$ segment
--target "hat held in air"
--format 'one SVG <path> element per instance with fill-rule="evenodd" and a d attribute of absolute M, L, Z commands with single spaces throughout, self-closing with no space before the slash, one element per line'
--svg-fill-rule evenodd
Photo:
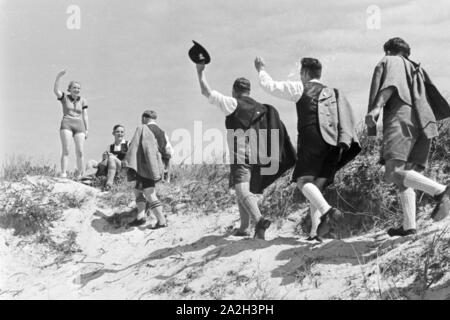
<path fill-rule="evenodd" d="M 191 60 L 196 64 L 209 64 L 211 60 L 209 54 L 205 48 L 195 41 L 193 40 L 194 45 L 189 50 L 188 54 Z"/>

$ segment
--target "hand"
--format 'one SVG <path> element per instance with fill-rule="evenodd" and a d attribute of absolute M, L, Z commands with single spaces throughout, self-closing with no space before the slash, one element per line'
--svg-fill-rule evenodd
<path fill-rule="evenodd" d="M 262 57 L 258 56 L 255 59 L 254 63 L 255 65 L 256 70 L 259 72 L 264 69 L 265 65 L 265 63 Z"/>
<path fill-rule="evenodd" d="M 350 149 L 350 148 L 346 143 L 340 142 L 339 141 L 338 146 L 342 151 L 345 151 Z"/>
<path fill-rule="evenodd" d="M 375 115 L 371 113 L 368 113 L 365 118 L 365 122 L 368 128 L 371 128 L 376 127 L 377 123 L 377 121 L 375 119 Z"/>
<path fill-rule="evenodd" d="M 345 149 L 341 148 L 339 150 L 339 154 L 337 163 L 340 163 L 341 162 L 343 153 Z"/>
<path fill-rule="evenodd" d="M 197 71 L 199 72 L 203 72 L 206 66 L 205 64 L 196 64 Z"/>
<path fill-rule="evenodd" d="M 66 70 L 64 70 L 60 71 L 57 75 L 57 78 L 60 78 L 66 74 Z"/>
<path fill-rule="evenodd" d="M 85 133 L 85 139 L 89 138 L 88 137 L 88 130 L 86 130 Z"/>
<path fill-rule="evenodd" d="M 341 143 L 338 144 L 339 152 L 337 160 L 337 163 L 340 163 L 342 159 L 343 153 L 350 148 L 346 145 L 347 144 Z"/>

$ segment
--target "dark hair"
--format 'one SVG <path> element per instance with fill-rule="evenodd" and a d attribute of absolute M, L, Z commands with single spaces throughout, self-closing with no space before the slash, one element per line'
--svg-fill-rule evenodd
<path fill-rule="evenodd" d="M 322 71 L 322 65 L 319 60 L 315 58 L 306 57 L 301 59 L 301 63 L 302 69 L 306 71 L 309 75 L 309 76 L 313 78 L 320 79 Z"/>
<path fill-rule="evenodd" d="M 406 58 L 408 58 L 410 54 L 411 50 L 409 45 L 406 41 L 401 38 L 397 37 L 389 39 L 384 45 L 383 48 L 385 52 L 389 51 L 393 54 L 395 55 L 400 54 Z"/>
<path fill-rule="evenodd" d="M 115 132 L 116 129 L 120 127 L 124 128 L 124 126 L 120 124 L 116 124 L 113 128 L 113 132 Z"/>
<path fill-rule="evenodd" d="M 148 118 L 156 120 L 157 118 L 157 113 L 155 111 L 151 110 L 147 110 L 145 111 L 144 111 L 143 115 L 144 117 L 148 117 Z"/>
<path fill-rule="evenodd" d="M 239 77 L 241 78 L 237 78 L 233 84 L 233 88 L 236 93 L 249 93 L 251 89 L 251 85 L 249 80 L 243 77 Z"/>

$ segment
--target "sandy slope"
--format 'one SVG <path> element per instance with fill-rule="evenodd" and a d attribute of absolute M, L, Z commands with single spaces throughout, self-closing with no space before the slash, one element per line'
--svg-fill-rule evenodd
<path fill-rule="evenodd" d="M 436 234 L 448 225 L 448 219 L 434 225 L 425 217 L 418 222 L 422 233 L 417 236 L 399 239 L 388 239 L 382 231 L 344 240 L 327 240 L 322 244 L 310 244 L 294 233 L 301 213 L 274 223 L 267 233 L 267 241 L 237 238 L 226 234 L 227 227 L 237 224 L 238 214 L 237 209 L 208 215 L 193 213 L 169 216 L 170 228 L 155 230 L 133 228 L 129 229 L 113 227 L 105 218 L 118 211 L 102 201 L 102 192 L 78 183 L 45 179 L 54 186 L 54 192 L 74 192 L 89 195 L 89 200 L 79 209 L 69 209 L 64 212 L 64 218 L 54 226 L 55 237 L 70 229 L 77 233 L 77 242 L 82 251 L 56 264 L 55 256 L 49 253 L 43 245 L 21 245 L 19 238 L 12 235 L 12 230 L 0 229 L 0 299 L 253 299 L 350 299 L 419 298 L 421 284 L 416 275 L 398 265 L 399 273 L 391 277 L 383 273 L 392 260 L 396 265 L 402 261 L 413 263 Z M 450 275 L 445 269 L 445 276 L 427 290 L 425 298 L 445 298 L 450 296 Z M 28 180 L 35 184 L 45 178 L 33 177 Z"/>

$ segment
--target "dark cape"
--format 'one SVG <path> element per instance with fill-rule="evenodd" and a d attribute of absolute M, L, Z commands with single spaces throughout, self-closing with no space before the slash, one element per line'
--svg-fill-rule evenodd
<path fill-rule="evenodd" d="M 421 119 L 421 128 L 426 130 L 428 124 L 425 112 L 428 106 L 431 107 L 432 113 L 436 121 L 443 120 L 450 117 L 450 106 L 448 102 L 441 94 L 437 88 L 433 83 L 430 77 L 424 69 L 419 64 L 409 60 L 403 59 L 408 77 L 412 98 L 413 107 L 415 107 L 416 111 L 419 115 L 419 119 Z M 411 70 L 408 66 L 407 61 L 409 61 L 415 69 Z M 430 123 L 432 120 L 431 116 L 429 116 Z M 436 135 L 438 134 L 436 127 Z"/>
<path fill-rule="evenodd" d="M 273 161 L 278 161 L 278 170 L 275 174 L 269 175 L 265 174 L 262 170 L 271 166 L 271 164 L 266 164 L 252 165 L 251 170 L 250 191 L 256 194 L 260 194 L 278 178 L 295 165 L 296 159 L 296 153 L 288 134 L 284 124 L 280 118 L 277 110 L 273 106 L 266 104 L 262 104 L 265 108 L 264 113 L 259 120 L 253 123 L 250 127 L 258 131 L 265 128 L 269 132 L 273 129 L 279 130 L 279 146 L 278 155 L 272 154 L 271 141 L 270 136 L 267 140 L 267 153 Z"/>

